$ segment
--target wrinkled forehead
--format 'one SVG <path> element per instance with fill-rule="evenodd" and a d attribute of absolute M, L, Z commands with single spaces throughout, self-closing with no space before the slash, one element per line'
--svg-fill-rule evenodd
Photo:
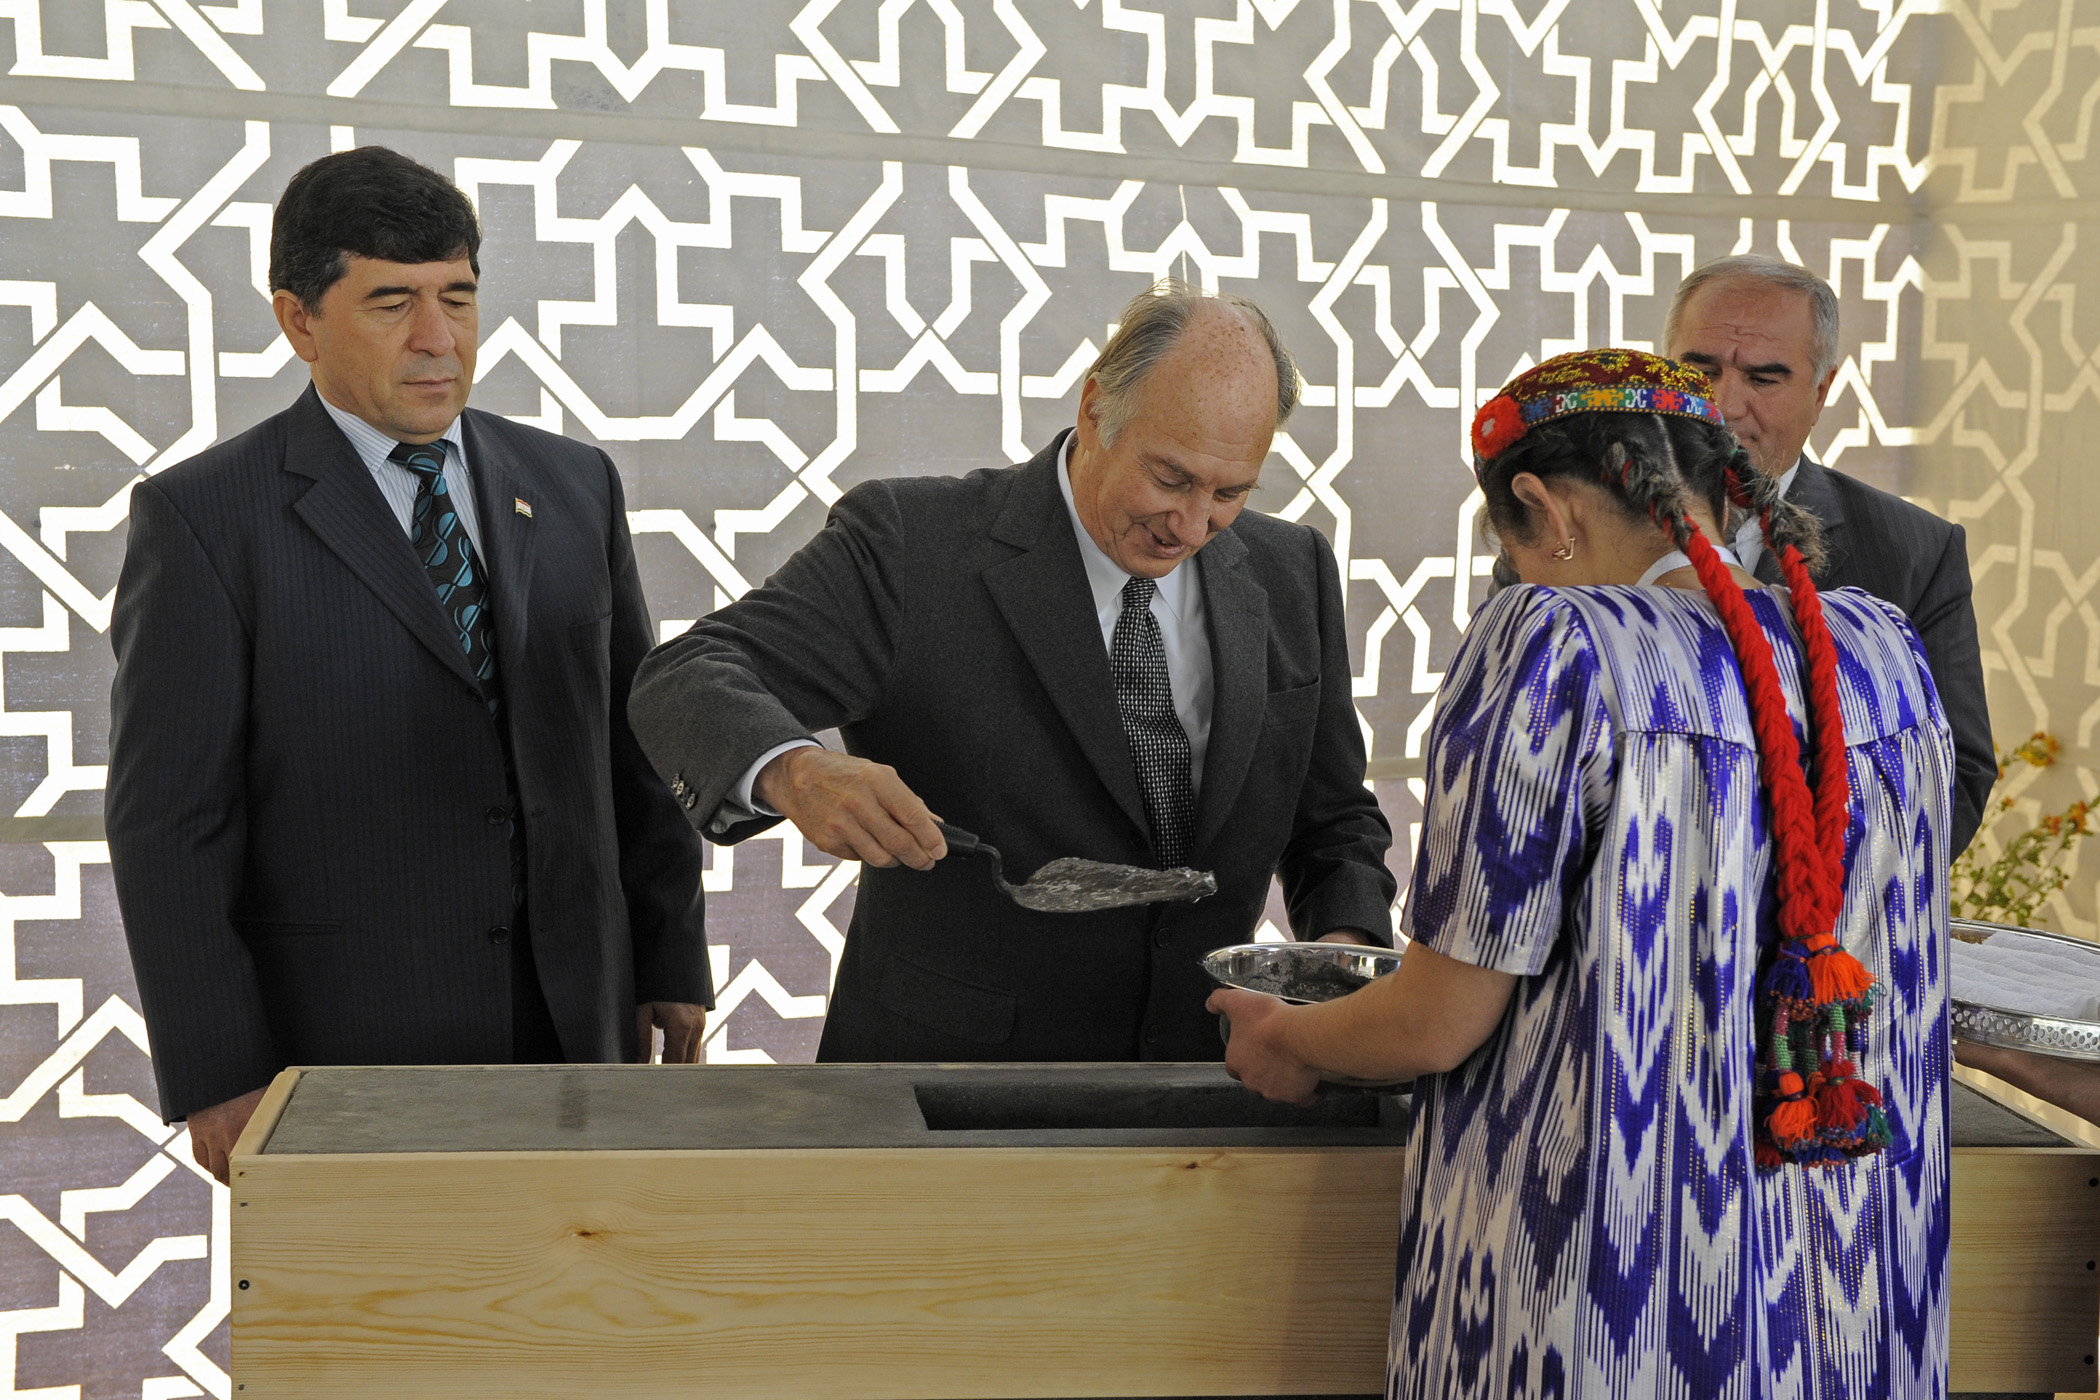
<path fill-rule="evenodd" d="M 1812 358 L 1814 329 L 1813 309 L 1807 293 L 1755 281 L 1718 282 L 1695 290 L 1681 311 L 1669 351 L 1674 358 L 1696 356 L 1725 365 L 1783 360 L 1807 362 Z"/>

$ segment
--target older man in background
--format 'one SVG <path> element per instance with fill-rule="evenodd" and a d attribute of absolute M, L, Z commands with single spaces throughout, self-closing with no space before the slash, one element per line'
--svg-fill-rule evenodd
<path fill-rule="evenodd" d="M 1826 281 L 1804 268 L 1759 255 L 1736 255 L 1705 264 L 1685 278 L 1675 293 L 1665 324 L 1665 354 L 1701 368 L 1713 382 L 1715 400 L 1758 471 L 1780 478 L 1787 498 L 1820 519 L 1827 555 L 1814 580 L 1819 588 L 1858 587 L 1902 608 L 1919 634 L 1954 737 L 1957 769 L 1949 854 L 1960 854 L 1979 828 L 1996 773 L 1963 528 L 1810 458 L 1804 449 L 1831 390 L 1840 361 L 1838 300 Z M 1771 585 L 1783 581 L 1755 519 L 1745 522 L 1734 543 L 1745 567 Z"/>
<path fill-rule="evenodd" d="M 1134 300 L 1085 381 L 1075 422 L 1029 463 L 965 475 L 869 481 L 843 496 L 824 529 L 765 584 L 650 654 L 629 706 L 636 733 L 692 819 L 718 841 L 740 841 L 785 817 L 822 850 L 865 866 L 818 1058 L 855 1061 L 1217 1059 L 1222 1051 L 1199 957 L 1252 936 L 1277 873 L 1297 936 L 1390 941 L 1389 827 L 1366 785 L 1335 556 L 1317 531 L 1246 510 L 1276 430 L 1297 403 L 1298 375 L 1267 318 L 1251 303 L 1168 284 Z M 1076 915 L 1027 912 L 1003 897 L 984 858 L 949 854 L 935 814 L 997 846 L 1016 881 L 1056 856 L 1216 871 L 1220 893 L 1200 903 Z M 839 726 L 847 753 L 817 747 L 814 734 Z"/>

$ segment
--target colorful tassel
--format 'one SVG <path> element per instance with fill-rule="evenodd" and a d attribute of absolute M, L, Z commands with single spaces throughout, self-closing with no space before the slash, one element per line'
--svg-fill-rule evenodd
<path fill-rule="evenodd" d="M 1867 969 L 1854 957 L 1840 948 L 1832 948 L 1815 954 L 1807 963 L 1817 1003 L 1822 1006 L 1854 1002 L 1871 988 L 1873 980 Z"/>

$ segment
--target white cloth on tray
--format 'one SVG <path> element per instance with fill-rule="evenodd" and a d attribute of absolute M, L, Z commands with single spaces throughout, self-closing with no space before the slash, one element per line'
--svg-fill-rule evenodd
<path fill-rule="evenodd" d="M 1971 943 L 1958 938 L 1952 939 L 1952 997 L 1956 1000 L 2028 1014 L 2100 1023 L 2100 946 L 2089 953 L 2077 949 L 2052 947 L 2037 941 L 1998 936 L 1983 943 Z"/>

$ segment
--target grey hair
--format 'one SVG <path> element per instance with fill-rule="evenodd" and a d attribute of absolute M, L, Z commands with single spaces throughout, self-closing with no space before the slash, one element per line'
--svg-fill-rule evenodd
<path fill-rule="evenodd" d="M 1254 301 L 1228 293 L 1211 294 L 1178 279 L 1165 278 L 1132 299 L 1123 309 L 1117 329 L 1086 375 L 1099 386 L 1097 423 L 1103 445 L 1112 444 L 1133 415 L 1137 391 L 1146 377 L 1178 343 L 1201 307 L 1215 304 L 1238 312 L 1261 336 L 1274 361 L 1277 377 L 1276 427 L 1282 428 L 1298 405 L 1302 386 L 1294 361 L 1269 318 Z"/>
<path fill-rule="evenodd" d="M 1814 375 L 1819 379 L 1840 362 L 1838 299 L 1827 281 L 1810 270 L 1776 258 L 1758 254 L 1736 254 L 1708 262 L 1686 276 L 1676 290 L 1666 316 L 1664 340 L 1666 350 L 1674 344 L 1684 308 L 1697 290 L 1714 283 L 1752 282 L 1802 293 L 1809 298 L 1812 314 L 1811 351 Z"/>

